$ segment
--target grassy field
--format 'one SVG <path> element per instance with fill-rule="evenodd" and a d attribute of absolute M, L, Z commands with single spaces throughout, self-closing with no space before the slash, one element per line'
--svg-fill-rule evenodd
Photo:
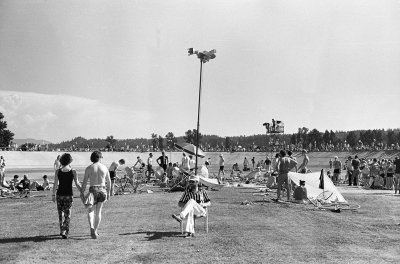
<path fill-rule="evenodd" d="M 0 230 L 0 263 L 194 263 L 398 263 L 400 255 L 398 244 L 400 233 L 398 205 L 400 196 L 395 196 L 392 191 L 371 190 L 367 191 L 354 187 L 341 186 L 340 190 L 349 202 L 361 204 L 359 211 L 344 211 L 340 213 L 316 210 L 310 205 L 284 204 L 272 202 L 269 197 L 275 197 L 276 193 L 271 193 L 264 202 L 261 196 L 253 195 L 257 190 L 230 187 L 226 187 L 219 191 L 209 191 L 212 202 L 209 219 L 209 234 L 204 233 L 203 220 L 197 221 L 196 236 L 190 240 L 181 237 L 178 223 L 170 215 L 179 212 L 177 202 L 182 193 L 166 193 L 156 188 L 152 194 L 146 193 L 115 196 L 104 206 L 103 219 L 99 230 L 100 236 L 96 241 L 90 238 L 85 209 L 78 197 L 74 202 L 70 234 L 70 239 L 62 240 L 59 235 L 57 210 L 49 192 L 46 197 L 35 197 L 15 199 L 1 199 Z M 245 200 L 252 202 L 252 205 L 240 205 Z"/>

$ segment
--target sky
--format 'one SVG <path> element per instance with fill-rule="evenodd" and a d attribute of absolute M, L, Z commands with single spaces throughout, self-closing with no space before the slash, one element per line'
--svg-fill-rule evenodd
<path fill-rule="evenodd" d="M 136 0 L 89 0 L 52 1 L 42 0 L 0 0 L 0 111 L 16 138 L 35 138 L 56 143 L 80 136 L 87 138 L 105 138 L 111 135 L 118 139 L 150 137 L 153 132 L 164 137 L 169 131 L 180 137 L 188 130 L 196 128 L 199 90 L 200 62 L 196 56 L 188 56 L 187 49 L 191 47 L 199 51 L 216 49 L 216 58 L 204 64 L 201 96 L 200 133 L 224 136 L 265 134 L 263 123 L 276 119 L 285 123 L 285 133 L 296 133 L 301 126 L 322 131 L 399 128 L 400 94 L 400 1 L 362 0 L 201 0 Z"/>

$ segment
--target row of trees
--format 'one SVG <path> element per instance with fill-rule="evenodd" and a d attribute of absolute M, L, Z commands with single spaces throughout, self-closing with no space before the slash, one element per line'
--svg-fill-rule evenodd
<path fill-rule="evenodd" d="M 259 150 L 263 151 L 267 149 L 275 148 L 288 148 L 299 149 L 303 148 L 311 150 L 329 150 L 333 149 L 337 150 L 350 149 L 392 149 L 399 148 L 400 140 L 400 129 L 391 129 L 387 130 L 381 129 L 349 131 L 349 132 L 328 130 L 321 132 L 316 129 L 311 130 L 303 126 L 294 134 L 267 136 L 263 134 L 247 136 L 222 137 L 215 135 L 203 135 L 199 132 L 199 144 L 202 149 L 208 151 L 238 151 L 243 150 L 250 151 Z M 87 149 L 100 149 L 124 151 L 156 151 L 165 150 L 169 151 L 174 150 L 174 144 L 186 142 L 192 144 L 196 144 L 196 137 L 197 133 L 196 129 L 185 131 L 185 135 L 181 137 L 176 137 L 173 132 L 168 132 L 164 137 L 153 132 L 150 139 L 143 138 L 127 139 L 115 139 L 112 135 L 108 136 L 104 139 L 86 139 L 82 137 L 77 137 L 71 140 L 59 143 L 42 146 L 27 142 L 19 148 L 23 150 L 43 150 L 66 149 L 78 150 Z M 0 149 L 10 148 L 15 135 L 11 131 L 7 130 L 7 123 L 4 119 L 4 115 L 0 112 Z"/>
<path fill-rule="evenodd" d="M 316 129 L 310 130 L 304 127 L 298 129 L 298 133 L 285 135 L 267 136 L 262 134 L 249 136 L 223 137 L 212 135 L 203 135 L 199 133 L 200 146 L 203 150 L 210 151 L 264 151 L 268 149 L 272 150 L 281 148 L 317 150 L 343 150 L 368 148 L 383 149 L 398 146 L 400 143 L 400 130 L 370 130 L 343 132 L 343 131 L 336 132 L 330 131 L 320 132 Z M 86 139 L 79 137 L 57 144 L 48 145 L 49 149 L 99 149 L 123 151 L 174 151 L 174 143 L 187 143 L 196 144 L 196 137 L 197 131 L 194 129 L 186 131 L 184 136 L 180 137 L 176 137 L 172 132 L 168 132 L 164 137 L 160 135 L 153 133 L 149 139 L 142 138 L 134 139 L 121 139 L 117 140 L 113 136 L 109 136 L 104 139 Z"/>

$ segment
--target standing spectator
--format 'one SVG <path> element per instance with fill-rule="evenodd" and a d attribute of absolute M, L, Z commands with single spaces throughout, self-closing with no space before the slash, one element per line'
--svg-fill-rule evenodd
<path fill-rule="evenodd" d="M 166 175 L 170 182 L 172 180 L 173 176 L 173 169 L 174 169 L 172 164 L 170 161 L 166 170 Z"/>
<path fill-rule="evenodd" d="M 395 171 L 394 180 L 395 190 L 395 194 L 397 194 L 398 189 L 400 194 L 399 186 L 400 184 L 400 158 L 397 156 L 396 156 L 393 164 L 394 166 L 394 173 Z"/>
<path fill-rule="evenodd" d="M 357 155 L 355 155 L 355 156 L 351 163 L 353 168 L 352 179 L 353 177 L 352 181 L 349 177 L 349 187 L 353 181 L 353 185 L 356 186 L 359 179 L 358 180 L 360 173 L 360 168 L 359 170 L 360 164 L 360 160 L 359 160 Z"/>
<path fill-rule="evenodd" d="M 61 157 L 59 154 L 54 162 L 54 169 L 55 171 L 59 169 L 61 167 L 60 158 Z"/>
<path fill-rule="evenodd" d="M 371 163 L 369 167 L 370 167 L 370 173 L 369 188 L 374 188 L 375 186 L 375 180 L 379 175 L 379 165 L 376 158 L 374 158 L 372 163 Z"/>
<path fill-rule="evenodd" d="M 6 166 L 4 157 L 2 156 L 0 156 L 0 187 L 3 186 L 8 186 L 5 183 L 5 166 Z"/>
<path fill-rule="evenodd" d="M 218 174 L 218 179 L 219 177 L 220 179 L 221 183 L 224 178 L 224 161 L 225 161 L 222 153 L 218 156 L 220 157 L 219 162 L 219 166 L 220 166 Z M 220 178 L 220 174 L 222 171 L 222 177 Z"/>
<path fill-rule="evenodd" d="M 99 151 L 94 151 L 91 155 L 90 159 L 93 164 L 86 168 L 82 185 L 81 194 L 83 198 L 86 187 L 89 181 L 89 195 L 93 195 L 93 206 L 88 207 L 88 220 L 90 228 L 90 232 L 92 239 L 98 239 L 98 234 L 97 230 L 101 221 L 102 215 L 101 216 L 102 211 L 103 203 L 109 200 L 110 194 L 110 188 L 111 182 L 109 172 L 106 166 L 101 163 L 102 153 Z M 106 184 L 107 183 L 108 187 L 106 190 Z"/>
<path fill-rule="evenodd" d="M 125 160 L 123 159 L 121 159 L 117 162 L 113 161 L 108 170 L 109 170 L 110 177 L 111 183 L 111 196 L 114 196 L 115 181 L 116 175 L 117 170 L 119 166 L 121 166 L 125 164 Z"/>
<path fill-rule="evenodd" d="M 386 167 L 386 163 L 385 159 L 383 159 L 378 162 L 379 166 L 379 173 L 380 179 L 379 177 L 379 182 L 382 183 L 381 185 L 384 189 L 386 185 L 386 170 L 385 172 Z"/>
<path fill-rule="evenodd" d="M 297 171 L 297 162 L 296 158 L 292 156 L 292 151 L 288 150 L 287 153 L 288 158 L 292 159 L 292 160 L 296 161 L 296 166 L 294 168 L 296 173 Z"/>
<path fill-rule="evenodd" d="M 248 162 L 247 157 L 244 158 L 243 167 L 243 171 L 248 171 L 249 169 L 249 160 Z"/>
<path fill-rule="evenodd" d="M 163 168 L 164 172 L 166 172 L 167 168 L 168 161 L 168 157 L 166 156 L 164 151 L 162 151 L 162 155 L 159 158 L 158 157 L 156 161 L 159 166 Z"/>
<path fill-rule="evenodd" d="M 195 160 L 194 160 L 192 155 L 189 155 L 189 163 L 190 171 L 192 172 L 196 171 L 195 170 L 196 165 Z"/>
<path fill-rule="evenodd" d="M 363 158 L 361 162 L 361 166 L 360 167 L 362 175 L 362 184 L 364 187 L 369 185 L 368 184 L 370 175 L 370 168 L 368 162 L 368 161 Z"/>
<path fill-rule="evenodd" d="M 347 176 L 345 180 L 345 181 L 348 180 L 348 185 L 351 186 L 353 170 L 352 162 L 352 158 L 350 155 L 347 160 L 345 165 L 346 165 L 347 174 L 345 175 Z"/>
<path fill-rule="evenodd" d="M 335 156 L 334 159 L 333 163 L 332 161 L 333 173 L 333 183 L 339 183 L 340 180 L 340 176 L 342 168 L 342 164 L 340 160 L 339 160 L 337 156 Z"/>
<path fill-rule="evenodd" d="M 183 152 L 182 162 L 181 164 L 181 168 L 184 170 L 189 171 L 190 169 L 189 160 L 190 162 L 189 156 L 188 158 L 185 152 Z"/>
<path fill-rule="evenodd" d="M 272 164 L 272 168 L 273 172 L 278 172 L 278 163 L 280 158 L 280 154 L 278 153 L 276 153 L 275 157 Z"/>
<path fill-rule="evenodd" d="M 280 158 L 278 164 L 278 183 L 277 196 L 277 200 L 280 200 L 281 192 L 284 183 L 287 191 L 287 198 L 288 202 L 290 200 L 291 190 L 291 185 L 290 180 L 288 175 L 289 171 L 293 169 L 297 165 L 296 161 L 288 157 L 286 157 L 286 153 L 285 150 L 281 150 L 279 154 Z"/>
<path fill-rule="evenodd" d="M 272 163 L 270 158 L 268 157 L 270 156 L 267 156 L 265 162 L 267 172 L 269 172 L 271 169 L 271 163 Z"/>
<path fill-rule="evenodd" d="M 392 160 L 388 160 L 386 167 L 386 188 L 390 190 L 393 190 L 393 182 L 394 170 L 394 166 L 392 162 Z"/>
<path fill-rule="evenodd" d="M 252 157 L 251 161 L 252 163 L 252 167 L 254 170 L 255 164 L 255 157 Z"/>
<path fill-rule="evenodd" d="M 153 154 L 151 153 L 149 153 L 149 156 L 147 160 L 147 182 L 149 182 L 151 177 L 154 173 L 153 166 Z"/>
<path fill-rule="evenodd" d="M 59 159 L 61 167 L 57 171 L 56 169 L 55 175 L 52 198 L 53 202 L 57 202 L 57 207 L 59 219 L 60 234 L 64 239 L 68 238 L 69 232 L 70 221 L 72 204 L 73 204 L 73 193 L 72 186 L 73 180 L 79 192 L 83 191 L 82 190 L 78 180 L 76 171 L 72 169 L 71 164 L 73 160 L 69 153 L 64 153 Z"/>
<path fill-rule="evenodd" d="M 301 165 L 298 167 L 298 171 L 301 173 L 307 173 L 308 170 L 307 167 L 309 160 L 309 158 L 307 154 L 307 150 L 303 149 L 302 152 L 303 157 L 303 161 Z"/>

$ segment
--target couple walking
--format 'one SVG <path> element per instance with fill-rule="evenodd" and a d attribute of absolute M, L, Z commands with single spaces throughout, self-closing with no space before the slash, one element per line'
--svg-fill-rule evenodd
<path fill-rule="evenodd" d="M 110 189 L 111 183 L 109 171 L 105 165 L 100 163 L 102 156 L 101 151 L 94 151 L 91 155 L 90 159 L 92 164 L 86 168 L 82 185 L 79 183 L 76 171 L 71 167 L 72 157 L 69 153 L 64 153 L 60 158 L 60 168 L 56 170 L 55 175 L 52 200 L 57 203 L 57 207 L 59 218 L 60 234 L 64 239 L 68 238 L 72 204 L 73 204 L 73 198 L 72 183 L 74 181 L 82 199 L 88 209 L 88 219 L 91 237 L 95 240 L 98 236 L 98 228 L 101 221 L 101 212 L 103 203 L 107 201 L 110 196 Z M 86 196 L 84 195 L 87 185 L 89 181 L 89 191 Z M 106 189 L 106 181 L 108 186 Z"/>

